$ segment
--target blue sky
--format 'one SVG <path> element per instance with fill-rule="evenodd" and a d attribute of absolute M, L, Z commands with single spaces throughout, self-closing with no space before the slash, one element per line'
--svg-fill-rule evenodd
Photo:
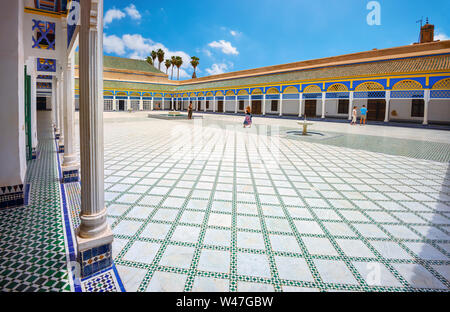
<path fill-rule="evenodd" d="M 447 15 L 450 10 L 450 0 L 378 0 L 380 7 L 380 25 L 368 26 L 367 15 L 374 10 L 368 10 L 367 6 L 370 0 L 316 0 L 312 1 L 296 0 L 182 0 L 163 1 L 145 0 L 124 1 L 120 0 L 104 0 L 104 53 L 110 55 L 135 58 L 145 58 L 151 50 L 161 48 L 166 51 L 166 59 L 175 54 L 182 56 L 185 64 L 181 68 L 180 79 L 190 78 L 193 71 L 189 64 L 190 56 L 194 55 L 201 58 L 197 73 L 199 77 L 207 75 L 344 54 L 411 44 L 418 40 L 419 26 L 415 21 L 429 17 L 431 23 L 436 26 L 435 33 L 438 39 L 444 40 L 450 38 L 450 20 Z M 164 63 L 160 68 L 165 71 Z"/>

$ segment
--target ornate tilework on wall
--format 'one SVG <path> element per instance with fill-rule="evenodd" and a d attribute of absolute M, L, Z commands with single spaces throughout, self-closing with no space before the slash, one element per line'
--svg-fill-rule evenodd
<path fill-rule="evenodd" d="M 38 75 L 37 78 L 38 79 L 52 80 L 53 76 L 49 75 Z"/>
<path fill-rule="evenodd" d="M 350 94 L 349 92 L 327 92 L 326 94 L 326 98 L 329 99 L 348 99 Z"/>
<path fill-rule="evenodd" d="M 37 71 L 52 72 L 56 72 L 56 60 L 54 59 L 50 59 L 38 58 L 37 61 Z"/>
<path fill-rule="evenodd" d="M 354 92 L 354 98 L 385 98 L 386 94 L 386 92 L 384 91 L 364 91 L 362 92 Z"/>
<path fill-rule="evenodd" d="M 37 89 L 50 89 L 52 88 L 52 84 L 48 82 L 37 82 L 36 85 Z"/>
<path fill-rule="evenodd" d="M 391 98 L 423 98 L 424 96 L 424 91 L 416 90 L 410 90 L 408 91 L 391 91 Z"/>
<path fill-rule="evenodd" d="M 433 98 L 450 98 L 450 90 L 431 90 L 430 97 Z"/>
<path fill-rule="evenodd" d="M 24 204 L 24 188 L 23 184 L 19 184 L 21 185 L 7 186 L 0 187 L 0 208 L 16 207 Z"/>
<path fill-rule="evenodd" d="M 33 34 L 32 38 L 33 42 L 33 48 L 52 50 L 55 50 L 55 23 L 37 20 L 33 19 L 33 26 L 32 28 Z"/>

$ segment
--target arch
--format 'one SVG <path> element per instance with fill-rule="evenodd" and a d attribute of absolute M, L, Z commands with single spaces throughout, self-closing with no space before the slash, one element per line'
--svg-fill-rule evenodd
<path fill-rule="evenodd" d="M 344 84 L 338 83 L 331 85 L 327 90 L 327 92 L 348 92 L 348 88 Z"/>
<path fill-rule="evenodd" d="M 132 92 L 128 95 L 135 97 L 140 97 L 140 94 L 136 92 Z"/>
<path fill-rule="evenodd" d="M 196 97 L 197 95 L 193 92 L 192 92 L 187 95 L 190 97 Z"/>
<path fill-rule="evenodd" d="M 213 96 L 213 93 L 210 91 L 206 93 L 206 96 Z"/>
<path fill-rule="evenodd" d="M 154 93 L 154 97 L 161 97 L 163 96 L 159 93 L 155 94 Z"/>
<path fill-rule="evenodd" d="M 450 90 L 450 78 L 446 78 L 441 80 L 437 82 L 436 82 L 432 88 L 434 90 Z"/>
<path fill-rule="evenodd" d="M 111 91 L 104 91 L 103 95 L 106 96 L 113 96 L 113 92 Z"/>
<path fill-rule="evenodd" d="M 279 94 L 279 92 L 276 88 L 272 87 L 271 88 L 267 90 L 266 94 Z"/>
<path fill-rule="evenodd" d="M 215 95 L 218 96 L 224 96 L 224 93 L 221 91 L 217 91 Z"/>
<path fill-rule="evenodd" d="M 181 96 L 184 97 L 188 97 L 188 95 L 189 94 L 185 93 Z"/>
<path fill-rule="evenodd" d="M 125 92 L 118 92 L 117 91 L 116 96 L 127 96 L 129 95 Z"/>
<path fill-rule="evenodd" d="M 203 92 L 199 92 L 197 96 L 199 97 L 203 97 L 204 95 L 204 93 Z"/>
<path fill-rule="evenodd" d="M 226 96 L 234 96 L 235 94 L 233 90 L 229 90 L 226 92 Z"/>
<path fill-rule="evenodd" d="M 307 86 L 304 90 L 303 93 L 321 93 L 322 91 L 320 87 L 316 85 L 311 85 Z"/>
<path fill-rule="evenodd" d="M 393 86 L 392 90 L 421 90 L 423 89 L 422 85 L 418 82 L 414 80 L 403 80 L 398 82 Z"/>
<path fill-rule="evenodd" d="M 285 88 L 283 92 L 285 94 L 298 94 L 299 92 L 297 88 L 292 86 L 288 86 L 290 87 Z"/>
<path fill-rule="evenodd" d="M 152 96 L 151 93 L 146 92 L 148 93 L 143 93 L 143 95 L 141 96 L 146 97 L 151 97 Z"/>
<path fill-rule="evenodd" d="M 366 82 L 365 82 L 359 85 L 355 88 L 355 91 L 359 92 L 374 91 L 383 91 L 384 89 L 384 87 L 380 84 L 376 82 L 370 81 Z"/>
<path fill-rule="evenodd" d="M 260 90 L 262 89 L 256 88 L 252 91 L 252 93 L 250 94 L 255 95 L 261 95 L 264 93 Z"/>
<path fill-rule="evenodd" d="M 163 97 L 167 98 L 171 98 L 172 97 L 171 94 L 165 94 L 165 96 Z"/>
<path fill-rule="evenodd" d="M 239 91 L 237 95 L 248 95 L 249 94 L 247 90 L 245 90 L 243 89 Z M 228 93 L 227 94 L 228 96 Z"/>

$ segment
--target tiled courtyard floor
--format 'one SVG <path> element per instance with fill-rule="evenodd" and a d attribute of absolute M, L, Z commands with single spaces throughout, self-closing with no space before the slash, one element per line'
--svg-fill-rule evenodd
<path fill-rule="evenodd" d="M 242 129 L 241 118 L 209 115 L 194 121 L 170 121 L 148 118 L 142 113 L 105 113 L 105 195 L 110 223 L 115 234 L 114 257 L 117 268 L 127 291 L 324 291 L 343 290 L 366 291 L 448 291 L 450 286 L 450 176 L 448 156 L 450 145 L 440 142 L 433 131 L 418 129 L 391 130 L 387 127 L 337 129 L 333 124 L 327 123 L 334 132 L 347 137 L 360 132 L 367 141 L 366 147 L 357 145 L 348 149 L 348 142 L 327 144 L 324 140 L 290 139 L 284 131 L 298 128 L 293 121 L 277 120 L 260 121 L 250 129 Z M 377 154 L 367 149 L 380 141 L 394 146 L 399 142 L 407 143 L 404 148 Z M 318 123 L 317 130 L 322 133 L 326 124 Z M 389 141 L 388 135 L 396 137 L 397 143 Z M 417 136 L 420 140 L 410 141 Z"/>

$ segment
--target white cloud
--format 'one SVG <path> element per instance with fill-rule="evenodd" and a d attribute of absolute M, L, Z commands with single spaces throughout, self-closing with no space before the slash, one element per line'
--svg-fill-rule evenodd
<path fill-rule="evenodd" d="M 450 40 L 450 37 L 448 36 L 444 33 L 440 32 L 436 32 L 434 40 L 442 40 L 440 41 Z"/>
<path fill-rule="evenodd" d="M 211 47 L 220 49 L 223 53 L 227 54 L 238 55 L 239 53 L 236 48 L 232 46 L 230 42 L 224 40 L 220 40 L 218 41 L 214 41 L 208 44 Z"/>
<path fill-rule="evenodd" d="M 141 19 L 141 15 L 134 4 L 131 4 L 123 10 L 127 11 L 126 12 L 132 19 L 139 20 Z"/>
<path fill-rule="evenodd" d="M 209 75 L 216 75 L 221 74 L 227 71 L 228 67 L 226 64 L 222 63 L 218 64 L 214 64 L 210 67 L 212 68 L 207 68 L 206 71 Z"/>
<path fill-rule="evenodd" d="M 120 10 L 114 8 L 109 10 L 105 13 L 104 20 L 104 24 L 105 26 L 110 23 L 115 19 L 119 20 L 125 17 L 127 15 Z"/>
<path fill-rule="evenodd" d="M 192 76 L 187 73 L 187 69 L 191 70 L 190 60 L 191 60 L 190 56 L 184 51 L 171 51 L 161 43 L 155 42 L 149 38 L 146 38 L 139 34 L 124 34 L 121 38 L 114 35 L 107 36 L 109 35 L 104 34 L 104 52 L 118 54 L 116 55 L 124 56 L 135 59 L 146 59 L 150 54 L 152 50 L 162 49 L 165 53 L 164 59 L 169 59 L 173 56 L 180 56 L 183 60 L 183 64 L 180 69 L 180 78 L 188 78 Z M 161 69 L 164 73 L 165 71 L 164 61 L 161 65 Z M 174 68 L 174 78 L 176 78 L 177 72 L 177 68 Z M 159 64 L 157 60 L 156 61 L 155 68 Z M 171 69 L 169 69 L 169 77 L 170 75 Z"/>
<path fill-rule="evenodd" d="M 125 53 L 125 47 L 124 43 L 122 39 L 114 35 L 106 36 L 108 35 L 104 34 L 103 39 L 103 47 L 105 52 L 109 53 L 113 53 L 119 55 L 124 55 Z"/>
<path fill-rule="evenodd" d="M 209 57 L 213 56 L 212 55 L 211 51 L 210 51 L 206 49 L 205 48 L 204 53 Z"/>
<path fill-rule="evenodd" d="M 232 30 L 230 30 L 230 34 L 234 37 L 239 37 L 242 33 L 238 31 Z"/>

